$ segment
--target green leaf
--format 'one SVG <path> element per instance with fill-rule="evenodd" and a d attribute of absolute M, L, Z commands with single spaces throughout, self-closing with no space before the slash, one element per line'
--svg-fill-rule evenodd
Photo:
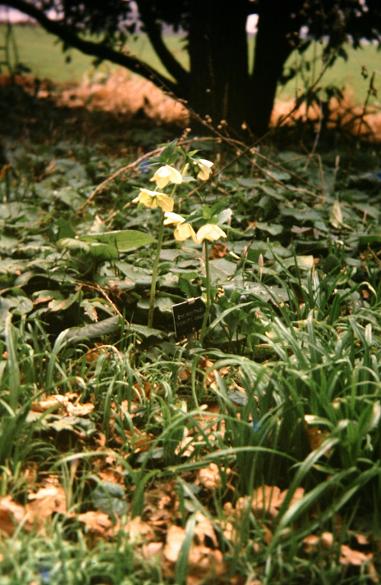
<path fill-rule="evenodd" d="M 122 322 L 121 317 L 110 317 L 99 322 L 86 325 L 82 327 L 73 327 L 66 330 L 65 342 L 69 344 L 77 344 L 85 341 L 95 339 L 107 335 L 113 334 L 120 330 Z"/>
<path fill-rule="evenodd" d="M 126 496 L 124 488 L 118 484 L 104 481 L 99 483 L 93 491 L 92 498 L 93 503 L 96 508 L 112 517 L 124 515 L 127 511 L 127 507 Z"/>
<path fill-rule="evenodd" d="M 78 301 L 80 295 L 79 291 L 66 298 L 61 298 L 53 299 L 49 302 L 48 307 L 51 312 L 56 312 L 65 311 L 71 306 Z"/>
<path fill-rule="evenodd" d="M 90 250 L 90 245 L 77 238 L 63 238 L 57 241 L 57 247 L 60 249 L 66 249 L 72 252 L 81 252 L 88 253 Z"/>
<path fill-rule="evenodd" d="M 360 246 L 365 246 L 375 244 L 381 244 L 381 233 L 373 233 L 369 234 L 365 234 L 360 236 L 359 238 L 359 242 Z"/>
<path fill-rule="evenodd" d="M 106 244 L 115 247 L 120 252 L 124 252 L 148 245 L 156 241 L 152 235 L 136 230 L 116 230 L 118 231 L 113 231 L 96 234 L 87 234 L 80 236 L 80 240 L 84 242 Z"/>
<path fill-rule="evenodd" d="M 311 270 L 314 266 L 314 257 L 311 255 L 300 255 L 287 259 L 283 260 L 283 266 L 289 268 L 287 267 L 292 267 L 296 265 L 299 268 L 303 270 Z"/>

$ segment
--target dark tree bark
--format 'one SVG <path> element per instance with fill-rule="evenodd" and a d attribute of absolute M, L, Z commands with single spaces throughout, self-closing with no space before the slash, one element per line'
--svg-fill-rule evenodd
<path fill-rule="evenodd" d="M 278 86 L 285 62 L 295 47 L 295 38 L 292 32 L 295 26 L 290 17 L 292 13 L 290 3 L 282 0 L 268 0 L 262 3 L 262 8 L 259 19 L 254 51 L 254 66 L 249 85 L 249 94 L 251 98 L 250 110 L 248 118 L 248 124 L 254 134 L 261 136 L 268 129 Z"/>
<path fill-rule="evenodd" d="M 245 28 L 247 15 L 247 3 L 243 0 L 237 0 L 233 9 L 229 2 L 219 2 L 217 9 L 215 0 L 192 0 L 192 8 L 189 35 L 189 49 L 191 80 L 189 91 L 189 107 L 201 116 L 210 116 L 214 125 L 218 125 L 224 119 L 232 128 L 238 129 L 246 117 L 248 88 L 248 72 L 247 37 Z"/>
<path fill-rule="evenodd" d="M 107 59 L 147 78 L 169 93 L 187 102 L 191 110 L 202 117 L 209 116 L 215 127 L 224 119 L 232 132 L 239 133 L 242 123 L 246 122 L 256 136 L 262 136 L 268 129 L 277 89 L 287 58 L 298 45 L 300 25 L 307 24 L 311 35 L 318 39 L 327 34 L 333 48 L 340 47 L 349 31 L 357 45 L 363 37 L 381 41 L 381 15 L 380 0 L 368 0 L 364 5 L 353 0 L 251 0 L 136 0 L 145 29 L 155 51 L 169 74 L 165 76 L 127 51 L 122 47 L 123 36 L 118 35 L 120 22 L 126 14 L 126 0 L 113 0 L 111 12 L 108 2 L 87 0 L 77 3 L 73 0 L 55 0 L 57 6 L 69 8 L 61 20 L 53 20 L 43 8 L 44 4 L 33 0 L 5 0 L 2 4 L 18 9 L 36 20 L 49 32 L 60 38 L 66 46 L 71 46 L 100 60 Z M 169 50 L 162 37 L 162 21 L 184 26 L 187 34 L 190 71 L 186 70 Z M 246 18 L 251 10 L 259 13 L 258 31 L 255 42 L 254 67 L 251 75 L 248 69 Z M 84 35 L 86 31 L 103 35 L 104 42 L 94 42 Z M 121 45 L 115 49 L 115 39 L 121 40 Z"/>
<path fill-rule="evenodd" d="M 138 0 L 138 5 L 140 16 L 149 39 L 157 55 L 168 72 L 177 82 L 179 88 L 178 93 L 184 96 L 189 94 L 189 74 L 176 59 L 169 50 L 164 42 L 162 35 L 162 28 L 160 22 L 158 22 L 154 9 L 153 4 L 151 0 Z"/>

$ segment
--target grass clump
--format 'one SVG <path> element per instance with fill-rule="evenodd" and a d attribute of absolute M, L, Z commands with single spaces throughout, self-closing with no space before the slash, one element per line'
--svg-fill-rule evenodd
<path fill-rule="evenodd" d="M 308 156 L 267 147 L 238 158 L 212 141 L 187 140 L 163 146 L 135 161 L 108 158 L 86 145 L 61 142 L 58 150 L 46 145 L 10 146 L 11 171 L 0 185 L 2 320 L 0 376 L 0 463 L 2 471 L 0 502 L 0 583 L 239 583 L 370 583 L 378 580 L 380 483 L 381 351 L 379 229 L 380 196 L 377 187 L 376 146 L 372 146 L 360 172 L 346 151 Z M 174 194 L 161 185 L 161 201 L 176 200 L 179 223 L 165 226 L 147 195 L 147 180 L 168 164 L 183 174 Z M 209 306 L 201 337 L 196 332 L 177 340 L 173 331 L 172 306 L 200 295 Z M 201 184 L 186 168 L 200 159 L 215 161 L 215 174 Z M 156 290 L 150 293 L 158 220 L 164 234 L 155 265 Z M 196 237 L 204 226 L 220 227 L 226 237 Z M 184 222 L 194 227 L 195 240 L 175 237 Z M 133 204 L 140 191 L 150 205 Z"/>

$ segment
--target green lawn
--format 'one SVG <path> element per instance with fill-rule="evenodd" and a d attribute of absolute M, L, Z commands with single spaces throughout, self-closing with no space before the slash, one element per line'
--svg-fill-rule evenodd
<path fill-rule="evenodd" d="M 79 82 L 85 73 L 94 70 L 93 59 L 73 50 L 63 55 L 61 43 L 38 27 L 32 26 L 15 26 L 14 30 L 20 61 L 30 67 L 32 73 L 42 78 L 48 78 L 57 82 Z M 373 72 L 376 74 L 375 83 L 379 96 L 381 91 L 380 82 L 380 55 L 375 46 L 370 45 L 356 51 L 348 47 L 348 62 L 341 59 L 327 72 L 322 81 L 323 84 L 334 84 L 341 88 L 347 88 L 353 95 L 356 102 L 363 103 L 368 92 L 369 80 Z M 286 98 L 292 97 L 302 91 L 305 85 L 316 79 L 321 69 L 321 53 L 323 48 L 319 45 L 314 45 L 302 59 L 315 59 L 315 64 L 305 76 L 301 72 L 296 79 L 288 83 L 285 88 L 281 88 L 279 93 L 281 97 Z M 160 72 L 164 72 L 146 36 L 141 34 L 136 40 L 132 40 L 130 44 L 130 51 L 157 68 Z M 183 64 L 187 65 L 187 55 L 183 48 L 183 39 L 179 35 L 167 36 L 167 42 L 174 53 Z M 297 54 L 293 54 L 290 59 L 288 64 L 296 67 L 301 71 L 301 57 Z M 101 67 L 106 71 L 111 70 L 113 66 L 105 62 Z M 0 39 L 5 34 L 5 27 L 0 25 Z M 372 98 L 372 103 L 380 103 L 380 96 Z M 249 52 L 253 53 L 253 39 L 250 39 Z M 362 71 L 365 66 L 368 76 L 365 80 Z M 70 62 L 65 61 L 70 56 Z"/>
<path fill-rule="evenodd" d="M 349 46 L 345 47 L 348 53 L 348 61 L 340 58 L 336 61 L 335 65 L 327 71 L 318 86 L 330 85 L 334 85 L 342 89 L 348 90 L 353 96 L 354 101 L 361 103 L 365 101 L 368 93 L 370 80 L 373 73 L 375 73 L 374 84 L 378 92 L 378 96 L 372 96 L 370 101 L 374 104 L 381 105 L 381 62 L 380 53 L 374 45 L 368 45 L 356 50 Z M 308 50 L 304 58 L 295 52 L 291 57 L 286 65 L 294 67 L 301 71 L 301 67 L 306 60 L 313 60 L 315 64 L 303 79 L 303 75 L 299 74 L 297 78 L 288 83 L 282 92 L 282 96 L 287 96 L 292 97 L 299 94 L 303 90 L 318 77 L 322 68 L 322 61 L 321 57 L 323 50 L 322 45 L 317 44 Z"/>
<path fill-rule="evenodd" d="M 76 50 L 71 50 L 66 53 L 62 52 L 62 44 L 53 36 L 47 33 L 39 27 L 33 26 L 14 26 L 14 32 L 20 61 L 31 69 L 32 73 L 41 78 L 47 78 L 57 82 L 79 82 L 86 73 L 94 70 L 94 59 L 83 54 Z M 164 72 L 146 36 L 141 34 L 137 39 L 130 41 L 130 51 L 138 57 L 147 61 L 162 72 Z M 177 54 L 184 64 L 187 57 L 182 49 L 180 36 L 170 36 L 166 40 L 176 56 Z M 100 67 L 104 70 L 111 70 L 114 66 L 109 63 L 105 63 Z M 0 39 L 4 39 L 5 27 L 0 24 Z M 66 62 L 69 56 L 70 61 Z"/>

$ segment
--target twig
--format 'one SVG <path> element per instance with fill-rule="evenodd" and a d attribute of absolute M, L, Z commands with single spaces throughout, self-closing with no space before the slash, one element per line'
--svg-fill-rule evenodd
<path fill-rule="evenodd" d="M 166 147 L 162 146 L 151 151 L 143 155 L 131 163 L 127 165 L 120 168 L 108 177 L 98 185 L 83 204 L 81 205 L 77 211 L 78 214 L 81 214 L 87 206 L 91 204 L 99 193 L 105 189 L 107 185 L 125 173 L 136 168 L 138 166 L 145 160 L 157 155 L 161 153 Z"/>
<path fill-rule="evenodd" d="M 78 208 L 77 213 L 81 214 L 107 186 L 110 183 L 122 175 L 132 170 L 133 170 L 146 160 L 161 154 L 168 146 L 164 145 L 146 153 L 134 161 L 120 168 L 100 183 L 89 196 L 83 204 Z M 195 142 L 201 142 L 211 140 L 211 137 L 197 137 L 184 140 L 179 139 L 179 145 L 183 146 L 187 146 Z"/>

